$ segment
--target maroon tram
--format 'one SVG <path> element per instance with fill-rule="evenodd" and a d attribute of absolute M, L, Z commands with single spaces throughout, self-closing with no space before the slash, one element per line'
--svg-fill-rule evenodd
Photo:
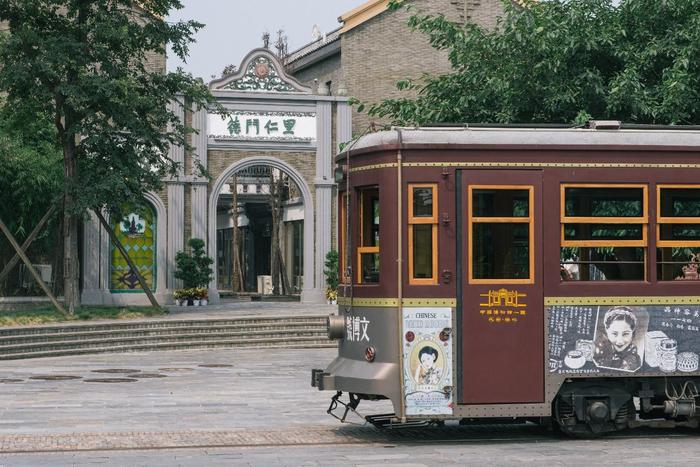
<path fill-rule="evenodd" d="M 390 399 L 395 413 L 387 417 L 367 418 L 375 424 L 499 418 L 552 421 L 566 433 L 588 435 L 623 429 L 653 419 L 698 426 L 700 373 L 700 132 L 691 129 L 618 126 L 617 122 L 593 122 L 587 129 L 492 127 L 397 129 L 363 136 L 348 152 L 338 155 L 340 257 L 342 274 L 338 315 L 329 317 L 329 336 L 339 340 L 338 357 L 325 369 L 312 370 L 312 384 L 319 389 L 337 391 L 332 403 L 355 409 L 361 400 Z M 349 402 L 342 402 L 341 392 L 349 393 Z"/>

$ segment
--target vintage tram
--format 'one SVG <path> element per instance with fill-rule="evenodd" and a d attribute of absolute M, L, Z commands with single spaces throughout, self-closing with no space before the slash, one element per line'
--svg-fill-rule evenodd
<path fill-rule="evenodd" d="M 364 136 L 337 158 L 338 210 L 341 279 L 338 314 L 328 318 L 329 336 L 338 340 L 338 357 L 325 369 L 312 370 L 312 386 L 335 393 L 329 411 L 340 404 L 353 411 L 362 400 L 390 399 L 395 413 L 367 419 L 377 425 L 493 418 L 550 422 L 572 436 L 599 434 L 659 420 L 666 424 L 698 426 L 700 375 L 700 132 L 693 128 L 628 126 L 598 121 L 584 128 L 522 127 L 397 128 Z"/>

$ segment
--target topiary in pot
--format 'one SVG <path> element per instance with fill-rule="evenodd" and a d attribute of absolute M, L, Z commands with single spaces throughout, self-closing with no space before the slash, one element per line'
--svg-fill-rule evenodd
<path fill-rule="evenodd" d="M 213 260 L 205 254 L 204 248 L 205 244 L 203 240 L 196 238 L 192 238 L 188 241 L 189 251 L 179 251 L 176 255 L 175 261 L 177 267 L 174 274 L 175 278 L 182 280 L 185 289 L 207 288 L 213 274 L 212 268 Z"/>

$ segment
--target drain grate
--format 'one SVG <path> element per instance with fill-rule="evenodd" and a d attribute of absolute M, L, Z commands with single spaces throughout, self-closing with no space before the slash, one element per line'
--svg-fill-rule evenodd
<path fill-rule="evenodd" d="M 194 370 L 191 368 L 159 368 L 159 371 L 166 372 L 189 372 Z"/>
<path fill-rule="evenodd" d="M 127 369 L 117 368 L 115 369 L 107 369 L 93 370 L 91 371 L 95 373 L 112 374 L 131 374 L 138 373 L 142 370 L 134 369 Z"/>
<path fill-rule="evenodd" d="M 200 364 L 199 367 L 210 368 L 228 368 L 233 367 L 233 365 L 227 364 Z"/>
<path fill-rule="evenodd" d="M 155 373 L 138 373 L 136 374 L 131 374 L 127 375 L 127 378 L 134 378 L 138 379 L 151 378 L 164 378 L 168 376 L 166 375 Z"/>
<path fill-rule="evenodd" d="M 22 379 L 6 378 L 0 378 L 0 383 L 19 383 L 24 381 Z"/>
<path fill-rule="evenodd" d="M 55 381 L 59 381 L 72 380 L 81 379 L 81 376 L 65 375 L 41 375 L 37 376 L 32 376 L 28 379 L 35 380 Z"/>
<path fill-rule="evenodd" d="M 129 378 L 94 378 L 90 379 L 85 379 L 84 382 L 93 383 L 124 383 L 137 382 L 137 379 Z"/>

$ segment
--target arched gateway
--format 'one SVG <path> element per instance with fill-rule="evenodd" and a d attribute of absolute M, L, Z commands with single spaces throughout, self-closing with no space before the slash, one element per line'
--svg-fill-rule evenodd
<path fill-rule="evenodd" d="M 235 73 L 210 82 L 210 89 L 217 101 L 226 111 L 226 116 L 205 108 L 186 108 L 181 102 L 172 104 L 172 111 L 196 130 L 191 139 L 192 153 L 181 147 L 171 147 L 170 157 L 182 166 L 178 176 L 165 180 L 166 190 L 149 196 L 157 217 L 157 295 L 165 304 L 171 300 L 173 291 L 182 286 L 174 277 L 176 252 L 184 249 L 189 239 L 195 237 L 205 240 L 209 254 L 215 261 L 215 276 L 210 285 L 209 298 L 212 303 L 219 301 L 220 273 L 226 273 L 226 256 L 231 252 L 222 246 L 232 217 L 251 228 L 246 235 L 260 244 L 261 228 L 266 188 L 254 180 L 232 186 L 230 181 L 233 176 L 284 174 L 285 190 L 294 191 L 294 196 L 286 194 L 282 222 L 287 226 L 289 250 L 280 252 L 280 257 L 294 253 L 287 263 L 291 293 L 300 293 L 302 302 L 319 302 L 324 300 L 325 283 L 323 273 L 325 254 L 334 247 L 336 236 L 332 214 L 336 196 L 333 175 L 333 158 L 339 144 L 351 139 L 351 113 L 347 98 L 327 95 L 328 83 L 322 84 L 318 93 L 287 76 L 277 57 L 267 49 L 255 49 L 246 56 Z M 121 303 L 128 297 L 128 303 L 148 303 L 144 293 L 116 294 L 110 290 L 108 276 L 109 250 L 106 246 L 106 234 L 96 222 L 86 223 L 85 234 L 83 303 Z M 261 269 L 249 266 L 249 285 L 261 277 Z M 240 193 L 245 201 L 232 208 L 230 199 L 234 193 Z M 269 260 L 265 255 L 250 247 L 255 262 Z M 211 178 L 200 177 L 194 169 L 199 164 L 205 168 Z M 245 203 L 256 194 L 260 195 L 255 202 Z"/>

